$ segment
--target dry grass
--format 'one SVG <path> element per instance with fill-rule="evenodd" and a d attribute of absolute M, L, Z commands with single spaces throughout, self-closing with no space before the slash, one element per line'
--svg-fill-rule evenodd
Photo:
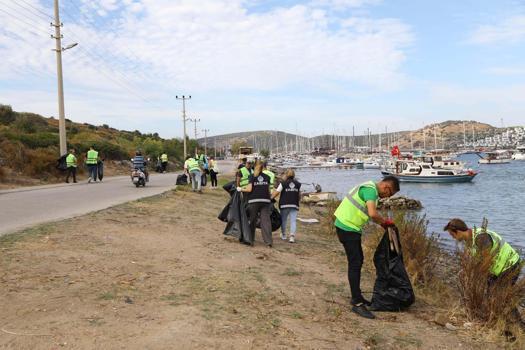
<path fill-rule="evenodd" d="M 458 290 L 461 297 L 461 303 L 469 320 L 477 322 L 485 327 L 498 330 L 502 333 L 506 331 L 523 336 L 523 330 L 519 330 L 520 322 L 518 307 L 525 293 L 525 278 L 518 279 L 521 268 L 506 274 L 504 273 L 496 280 L 489 283 L 491 276 L 490 269 L 494 256 L 487 252 L 473 256 L 468 246 L 463 249 L 458 252 L 461 270 L 459 274 Z"/>

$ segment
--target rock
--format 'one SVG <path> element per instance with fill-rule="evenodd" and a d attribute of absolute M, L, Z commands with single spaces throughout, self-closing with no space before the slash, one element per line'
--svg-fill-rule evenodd
<path fill-rule="evenodd" d="M 465 322 L 463 325 L 464 328 L 467 329 L 471 329 L 473 325 L 473 323 L 471 322 Z"/>
<path fill-rule="evenodd" d="M 449 320 L 447 316 L 443 314 L 437 314 L 434 319 L 434 322 L 439 325 L 445 327 Z"/>
<path fill-rule="evenodd" d="M 446 323 L 445 326 L 445 328 L 452 331 L 456 331 L 457 329 L 458 328 L 450 323 Z"/>
<path fill-rule="evenodd" d="M 395 196 L 397 197 L 384 198 L 379 200 L 378 209 L 383 210 L 399 209 L 406 210 L 418 210 L 423 207 L 420 201 L 402 196 Z"/>

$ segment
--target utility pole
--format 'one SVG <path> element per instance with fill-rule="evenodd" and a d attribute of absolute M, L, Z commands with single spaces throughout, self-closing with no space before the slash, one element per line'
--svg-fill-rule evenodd
<path fill-rule="evenodd" d="M 182 112 L 183 124 L 183 142 L 184 154 L 183 158 L 185 159 L 187 155 L 187 145 L 186 141 L 187 137 L 186 130 L 186 122 L 188 119 L 186 116 L 185 101 L 191 99 L 191 95 L 187 96 L 183 95 L 181 97 L 177 96 L 176 97 L 177 100 L 182 100 L 183 106 Z"/>
<path fill-rule="evenodd" d="M 207 129 L 202 129 L 203 133 L 204 131 L 205 137 L 205 150 L 204 154 L 207 155 L 207 133 L 211 130 Z"/>
<path fill-rule="evenodd" d="M 199 118 L 190 118 L 188 119 L 192 122 L 194 122 L 194 137 L 196 144 L 197 142 L 197 123 L 201 121 L 200 120 Z M 198 148 L 198 144 L 197 143 L 195 150 L 195 154 L 197 155 Z"/>
<path fill-rule="evenodd" d="M 55 36 L 51 35 L 51 38 L 55 39 L 55 47 L 57 66 L 58 99 L 59 115 L 59 140 L 60 156 L 66 155 L 67 151 L 66 129 L 65 120 L 64 91 L 63 86 L 62 57 L 62 52 L 77 45 L 77 43 L 75 43 L 63 48 L 61 43 L 62 35 L 60 31 L 62 24 L 60 21 L 58 0 L 54 0 L 54 23 L 50 23 L 55 29 Z"/>

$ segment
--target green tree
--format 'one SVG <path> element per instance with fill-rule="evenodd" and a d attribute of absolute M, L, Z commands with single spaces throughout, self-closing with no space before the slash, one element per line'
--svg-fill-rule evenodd
<path fill-rule="evenodd" d="M 260 155 L 264 158 L 268 158 L 270 154 L 270 151 L 268 149 L 264 149 L 260 151 Z"/>

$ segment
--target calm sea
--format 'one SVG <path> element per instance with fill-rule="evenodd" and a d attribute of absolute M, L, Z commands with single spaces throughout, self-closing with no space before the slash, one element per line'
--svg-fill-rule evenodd
<path fill-rule="evenodd" d="M 458 217 L 463 219 L 470 226 L 480 226 L 484 216 L 489 220 L 489 228 L 499 233 L 514 246 L 525 250 L 525 162 L 514 161 L 509 164 L 493 165 L 477 165 L 477 155 L 464 155 L 459 158 L 467 162 L 470 168 L 479 171 L 479 175 L 470 183 L 448 184 L 423 184 L 401 183 L 401 189 L 400 194 L 420 200 L 425 208 L 421 211 L 429 221 L 429 231 L 439 233 L 445 246 L 454 247 L 454 241 L 442 229 L 450 218 Z M 378 181 L 382 178 L 379 170 L 357 170 L 323 169 L 321 170 L 297 170 L 297 179 L 303 183 L 319 183 L 325 191 L 332 191 L 337 192 L 339 197 L 344 196 L 351 187 L 368 180 Z M 305 185 L 304 190 L 312 188 Z"/>

